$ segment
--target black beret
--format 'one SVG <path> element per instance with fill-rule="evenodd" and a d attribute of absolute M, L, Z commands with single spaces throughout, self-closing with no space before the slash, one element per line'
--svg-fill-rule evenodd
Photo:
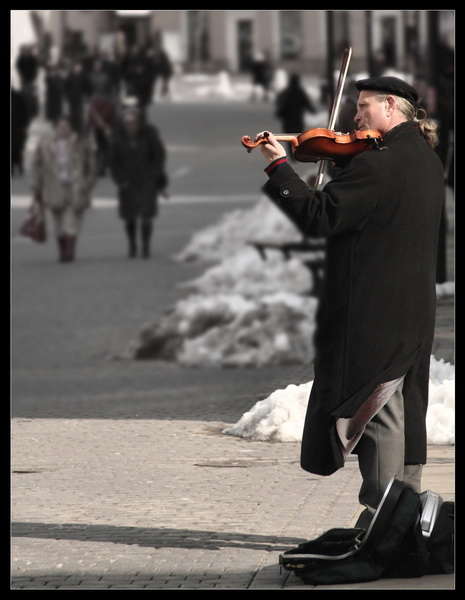
<path fill-rule="evenodd" d="M 373 91 L 377 91 L 402 97 L 414 104 L 418 101 L 418 95 L 415 89 L 410 85 L 404 81 L 396 77 L 388 76 L 381 76 L 379 77 L 373 77 L 357 81 L 356 86 L 359 91 L 368 90 Z"/>

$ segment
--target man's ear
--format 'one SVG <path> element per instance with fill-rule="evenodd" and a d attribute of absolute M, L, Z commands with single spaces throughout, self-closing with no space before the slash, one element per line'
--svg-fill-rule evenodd
<path fill-rule="evenodd" d="M 396 108 L 397 104 L 396 98 L 394 96 L 390 95 L 388 95 L 385 100 L 387 104 L 387 107 L 391 113 Z"/>

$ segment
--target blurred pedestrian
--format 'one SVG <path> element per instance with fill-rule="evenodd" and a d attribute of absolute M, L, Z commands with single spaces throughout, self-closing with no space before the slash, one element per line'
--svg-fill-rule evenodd
<path fill-rule="evenodd" d="M 91 92 L 91 86 L 88 75 L 84 71 L 83 66 L 79 60 L 72 65 L 71 71 L 67 75 L 65 79 L 64 88 L 65 97 L 67 101 L 69 110 L 68 112 L 73 130 L 80 135 L 83 130 L 85 104 Z"/>
<path fill-rule="evenodd" d="M 141 82 L 140 93 L 141 108 L 144 112 L 149 107 L 153 100 L 157 80 L 160 73 L 159 70 L 160 66 L 158 62 L 154 51 L 152 47 L 148 46 L 142 53 L 142 59 L 144 66 L 144 76 Z"/>
<path fill-rule="evenodd" d="M 327 240 L 325 279 L 321 290 L 315 342 L 314 380 L 302 437 L 301 467 L 311 473 L 329 475 L 340 469 L 351 452 L 357 453 L 362 482 L 358 500 L 366 507 L 357 522 L 356 527 L 367 528 L 389 482 L 396 477 L 417 492 L 421 491 L 422 468 L 427 459 L 426 415 L 428 406 L 429 371 L 435 321 L 437 248 L 439 229 L 445 194 L 442 164 L 434 149 L 438 142 L 437 125 L 418 104 L 418 93 L 411 85 L 395 77 L 373 77 L 356 82 L 359 93 L 355 122 L 360 130 L 379 130 L 383 140 L 345 162 L 341 172 L 320 190 L 311 190 L 287 162 L 285 150 L 271 133 L 260 149 L 268 164 L 266 171 L 269 178 L 263 189 L 271 199 L 295 224 L 304 235 L 326 236 Z"/>
<path fill-rule="evenodd" d="M 261 52 L 257 52 L 251 66 L 252 76 L 252 90 L 251 99 L 254 100 L 260 99 L 271 100 L 271 85 L 273 78 L 273 68 L 271 62 L 265 54 Z"/>
<path fill-rule="evenodd" d="M 20 80 L 21 86 L 23 90 L 35 84 L 39 69 L 39 62 L 37 57 L 34 52 L 33 46 L 29 45 L 22 45 L 19 50 L 19 54 L 16 61 L 16 67 Z"/>
<path fill-rule="evenodd" d="M 108 89 L 109 97 L 116 109 L 118 108 L 120 99 L 121 75 L 119 62 L 117 61 L 115 55 L 110 51 L 108 50 L 101 53 L 102 67 L 107 76 L 108 82 Z"/>
<path fill-rule="evenodd" d="M 13 176 L 16 174 L 23 175 L 23 152 L 27 135 L 27 129 L 29 121 L 29 117 L 26 103 L 23 92 L 13 87 L 11 89 L 11 167 Z"/>
<path fill-rule="evenodd" d="M 292 74 L 289 79 L 288 85 L 279 93 L 276 99 L 276 117 L 281 120 L 283 133 L 301 133 L 306 129 L 305 124 L 305 116 L 307 113 L 316 114 L 316 109 L 312 101 L 301 83 L 300 75 L 296 74 Z"/>
<path fill-rule="evenodd" d="M 64 100 L 64 78 L 61 66 L 59 64 L 51 63 L 46 66 L 45 81 L 45 118 L 50 122 L 55 123 L 59 116 L 63 114 Z"/>
<path fill-rule="evenodd" d="M 85 210 L 90 206 L 90 194 L 96 180 L 95 153 L 91 140 L 80 136 L 73 130 L 70 119 L 60 116 L 51 134 L 44 134 L 35 148 L 30 167 L 30 184 L 33 195 L 40 198 L 42 203 L 50 209 L 54 222 L 60 262 L 69 262 L 74 260 L 78 236 L 81 230 Z"/>
<path fill-rule="evenodd" d="M 101 94 L 106 95 L 110 93 L 110 78 L 105 68 L 103 60 L 99 56 L 95 56 L 88 73 L 88 79 L 89 91 L 93 94 Z"/>
<path fill-rule="evenodd" d="M 142 245 L 142 256 L 147 259 L 150 255 L 150 249 L 154 218 L 158 215 L 158 194 L 164 192 L 168 183 L 165 167 L 166 151 L 157 129 L 152 125 L 144 121 L 139 108 L 135 106 L 124 109 L 121 118 L 121 126 L 116 129 L 110 145 L 110 168 L 112 177 L 118 188 L 119 214 L 125 223 L 125 228 L 129 245 L 129 257 L 136 257 L 138 253 L 137 237 L 139 229 Z"/>
<path fill-rule="evenodd" d="M 338 117 L 336 125 L 336 131 L 344 133 L 350 133 L 356 129 L 354 119 L 357 112 L 357 106 L 358 92 L 355 80 L 351 79 L 347 83 L 345 93 L 342 98 Z"/>
<path fill-rule="evenodd" d="M 116 109 L 109 96 L 105 93 L 97 91 L 90 97 L 87 108 L 87 115 L 85 129 L 86 134 L 94 137 L 96 145 L 98 169 L 99 175 L 104 176 L 108 167 L 110 139 L 116 123 Z"/>
<path fill-rule="evenodd" d="M 161 78 L 160 95 L 161 98 L 165 98 L 170 97 L 171 93 L 171 80 L 173 73 L 173 67 L 170 60 L 168 53 L 161 47 L 155 57 L 157 68 L 157 75 Z"/>
<path fill-rule="evenodd" d="M 20 89 L 25 99 L 29 123 L 37 114 L 38 112 L 38 103 L 36 86 L 36 82 L 40 66 L 39 61 L 35 53 L 33 45 L 21 45 L 15 65 L 20 79 Z"/>
<path fill-rule="evenodd" d="M 126 89 L 126 96 L 137 98 L 139 108 L 141 113 L 144 118 L 146 117 L 146 110 L 152 99 L 154 81 L 156 77 L 155 70 L 155 62 L 152 55 L 147 53 L 143 48 L 139 49 L 133 45 L 129 50 L 123 62 L 122 71 Z"/>

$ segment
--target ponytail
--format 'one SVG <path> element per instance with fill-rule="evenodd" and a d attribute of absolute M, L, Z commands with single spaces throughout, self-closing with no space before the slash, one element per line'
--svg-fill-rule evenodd
<path fill-rule="evenodd" d="M 405 98 L 394 95 L 396 99 L 398 110 L 405 116 L 408 121 L 414 121 L 418 123 L 418 127 L 421 134 L 431 148 L 435 148 L 439 144 L 438 125 L 434 120 L 427 117 L 426 109 L 420 108 L 416 108 Z M 378 101 L 383 101 L 387 96 L 387 94 L 378 95 Z"/>
<path fill-rule="evenodd" d="M 428 144 L 431 148 L 435 148 L 439 143 L 439 137 L 437 131 L 438 127 L 437 123 L 433 119 L 427 118 L 427 114 L 425 110 L 419 107 L 416 111 L 415 116 L 413 120 L 417 122 L 421 134 L 426 140 Z"/>

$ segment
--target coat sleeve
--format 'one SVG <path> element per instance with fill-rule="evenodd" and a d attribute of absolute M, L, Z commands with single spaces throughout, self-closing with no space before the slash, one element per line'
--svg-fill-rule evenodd
<path fill-rule="evenodd" d="M 315 236 L 325 236 L 350 230 L 359 230 L 377 204 L 379 193 L 382 188 L 382 171 L 376 168 L 377 161 L 368 160 L 360 155 L 353 159 L 339 175 L 328 183 L 321 191 L 312 191 L 289 164 L 283 164 L 272 171 L 268 181 L 262 189 L 270 198 L 291 220 L 304 235 Z"/>

